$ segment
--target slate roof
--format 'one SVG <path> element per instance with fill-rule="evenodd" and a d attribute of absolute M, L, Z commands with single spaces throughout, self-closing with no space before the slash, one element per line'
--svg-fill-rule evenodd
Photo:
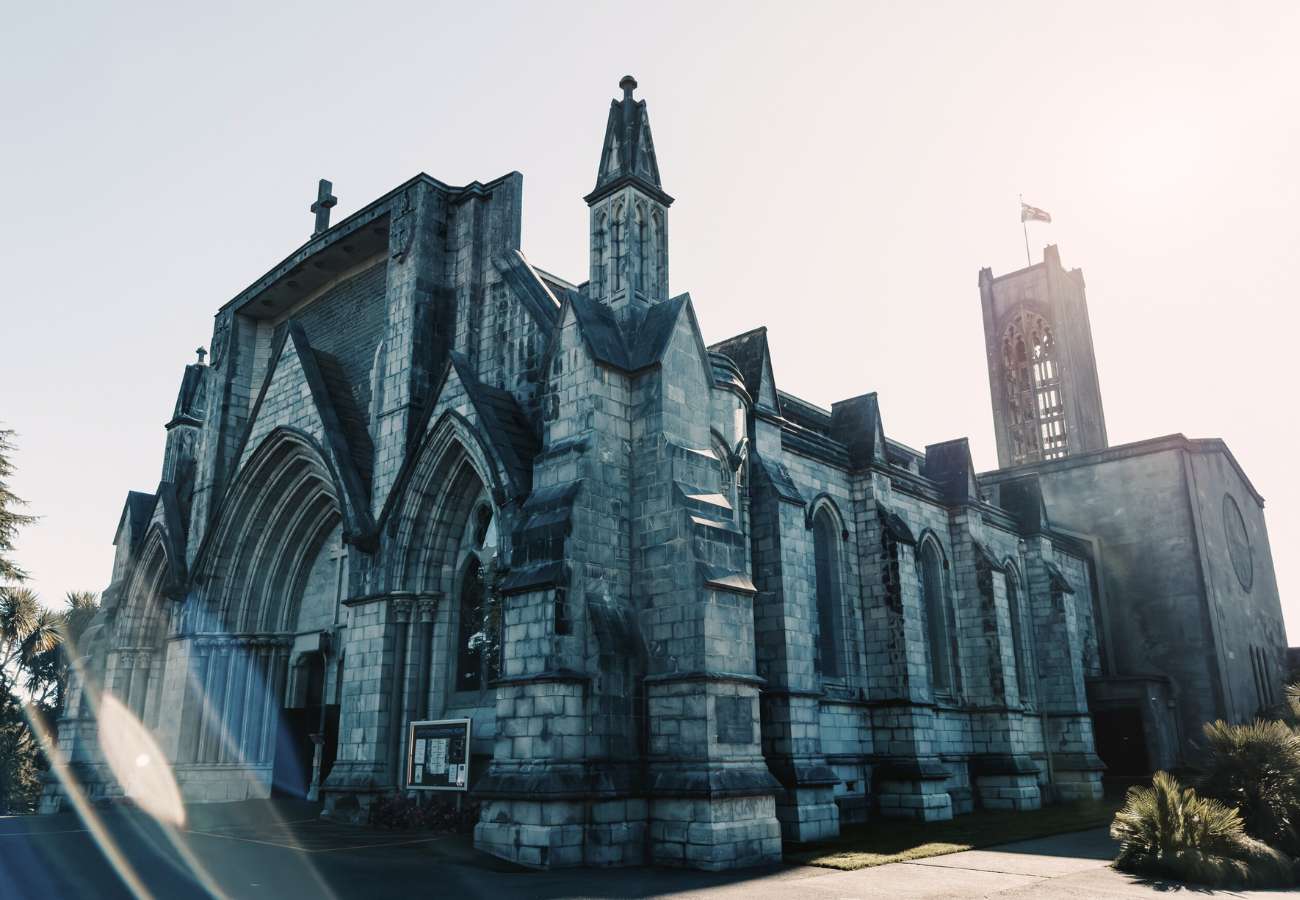
<path fill-rule="evenodd" d="M 649 125 L 645 100 L 636 100 L 632 94 L 637 82 L 630 76 L 626 76 L 619 82 L 624 94 L 622 98 L 611 101 L 595 189 L 583 199 L 589 204 L 621 187 L 625 183 L 635 183 L 666 206 L 672 204 L 672 198 L 663 192 L 661 180 Z"/>
<path fill-rule="evenodd" d="M 312 350 L 347 443 L 350 456 L 358 472 L 368 486 L 371 481 L 373 454 L 373 445 L 365 419 L 358 408 L 347 377 L 337 357 L 312 348 Z"/>
<path fill-rule="evenodd" d="M 709 346 L 709 350 L 720 353 L 731 359 L 741 374 L 746 390 L 757 401 L 759 388 L 762 380 L 763 361 L 767 345 L 765 325 L 750 331 L 719 342 Z"/>
<path fill-rule="evenodd" d="M 509 478 L 522 496 L 531 489 L 532 463 L 540 448 L 540 440 L 526 414 L 510 391 L 488 385 L 475 378 L 466 359 L 459 354 L 452 354 L 452 362 L 479 415 L 490 441 L 501 457 Z"/>
<path fill-rule="evenodd" d="M 201 425 L 206 411 L 206 394 L 203 383 L 203 374 L 206 366 L 195 364 L 186 365 L 171 420 L 168 423 L 168 427 L 183 423 Z"/>
<path fill-rule="evenodd" d="M 558 323 L 559 301 L 552 291 L 558 286 L 553 281 L 548 285 L 541 274 L 531 266 L 521 252 L 516 250 L 494 259 L 494 265 L 506 283 L 536 321 L 546 330 L 551 330 Z"/>
<path fill-rule="evenodd" d="M 157 495 L 143 492 L 129 491 L 115 533 L 115 541 L 121 533 L 123 526 L 129 522 L 132 536 L 137 540 L 143 535 L 151 517 Z"/>
<path fill-rule="evenodd" d="M 600 363 L 631 373 L 651 366 L 659 362 L 670 340 L 678 318 L 688 303 L 689 295 L 685 294 L 653 304 L 646 313 L 629 341 L 612 310 L 605 304 L 575 292 L 570 292 L 568 299 L 574 311 L 578 326 L 594 358 Z"/>

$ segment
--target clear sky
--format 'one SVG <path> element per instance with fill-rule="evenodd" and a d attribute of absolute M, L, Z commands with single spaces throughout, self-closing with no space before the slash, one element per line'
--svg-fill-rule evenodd
<path fill-rule="evenodd" d="M 310 235 L 316 179 L 334 180 L 336 221 L 421 170 L 451 184 L 524 173 L 523 248 L 533 262 L 578 282 L 586 278 L 587 221 L 581 196 L 593 187 L 605 117 L 621 75 L 635 74 L 650 111 L 665 189 L 679 199 L 671 213 L 672 292 L 691 291 L 707 341 L 767 324 L 781 388 L 822 404 L 876 389 L 888 434 L 913 446 L 968 435 L 980 469 L 996 465 L 976 275 L 982 265 L 1002 274 L 1026 263 L 1016 195 L 1053 213 L 1055 223 L 1031 228 L 1032 247 L 1058 242 L 1065 265 L 1084 268 L 1111 443 L 1174 433 L 1224 437 L 1262 495 L 1292 643 L 1300 643 L 1300 486 L 1293 461 L 1300 443 L 1294 396 L 1300 140 L 1300 6 L 1296 3 L 646 3 L 317 3 L 44 3 L 9 5 L 0 39 L 3 198 L 0 219 L 0 420 L 21 432 L 14 487 L 43 519 L 22 534 L 19 558 L 48 602 L 73 589 L 102 589 L 110 579 L 111 538 L 127 489 L 153 490 L 159 477 L 164 432 L 184 365 L 209 341 L 214 311 Z"/>

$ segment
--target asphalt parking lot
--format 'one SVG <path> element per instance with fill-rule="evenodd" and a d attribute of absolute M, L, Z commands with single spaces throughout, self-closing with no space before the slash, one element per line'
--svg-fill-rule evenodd
<path fill-rule="evenodd" d="M 800 865 L 722 873 L 653 869 L 530 871 L 474 852 L 468 837 L 383 831 L 320 820 L 317 807 L 302 803 L 251 802 L 190 807 L 185 828 L 165 829 L 138 812 L 119 808 L 99 811 L 89 825 L 74 815 L 0 818 L 0 898 L 15 898 L 280 898 L 315 897 L 369 900 L 421 897 L 622 897 L 683 896 L 745 900 L 794 897 L 837 898 L 887 895 L 890 899 L 960 897 L 1040 898 L 1147 897 L 1189 890 L 1183 885 L 1141 882 L 1108 867 L 1116 848 L 1103 828 L 846 873 Z M 1246 892 L 1224 892 L 1231 897 L 1255 896 Z"/>

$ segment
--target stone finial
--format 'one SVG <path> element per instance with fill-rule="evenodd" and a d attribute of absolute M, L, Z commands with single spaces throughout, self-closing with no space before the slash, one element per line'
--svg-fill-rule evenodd
<path fill-rule="evenodd" d="M 199 346 L 195 351 L 197 356 L 197 365 L 201 366 L 205 364 L 205 358 L 207 355 L 207 351 L 203 346 Z"/>
<path fill-rule="evenodd" d="M 630 75 L 626 75 L 619 81 L 619 87 L 624 91 L 624 100 L 633 100 L 633 92 L 638 86 L 636 79 Z"/>

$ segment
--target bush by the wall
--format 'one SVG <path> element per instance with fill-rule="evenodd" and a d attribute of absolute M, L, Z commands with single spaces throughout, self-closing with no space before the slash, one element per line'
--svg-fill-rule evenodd
<path fill-rule="evenodd" d="M 478 819 L 479 805 L 463 798 L 459 810 L 455 799 L 442 796 L 422 796 L 403 793 L 395 793 L 378 798 L 371 803 L 368 813 L 368 823 L 374 827 L 392 830 L 426 830 L 442 832 L 471 833 Z"/>
<path fill-rule="evenodd" d="M 1293 856 L 1300 855 L 1300 736 L 1282 721 L 1259 721 L 1243 724 L 1233 724 L 1218 721 L 1204 726 L 1205 748 L 1197 787 L 1201 794 L 1221 801 L 1239 811 L 1247 834 Z"/>
<path fill-rule="evenodd" d="M 1245 833 L 1240 813 L 1216 800 L 1199 796 L 1193 789 L 1182 787 L 1171 775 L 1158 771 L 1150 788 L 1130 788 L 1124 805 L 1111 825 L 1111 835 L 1122 844 L 1115 866 L 1123 871 L 1152 877 L 1173 879 L 1217 887 L 1278 887 L 1294 883 L 1294 868 L 1291 859 Z"/>

